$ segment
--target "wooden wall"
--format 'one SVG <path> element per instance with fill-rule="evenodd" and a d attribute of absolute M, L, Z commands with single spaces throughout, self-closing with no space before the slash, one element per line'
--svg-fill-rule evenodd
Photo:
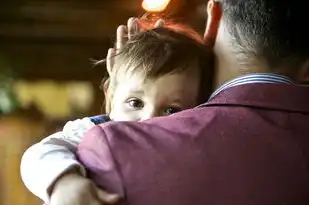
<path fill-rule="evenodd" d="M 104 66 L 93 68 L 89 60 L 105 58 L 107 50 L 113 43 L 117 26 L 126 22 L 129 17 L 144 14 L 140 6 L 143 0 L 46 0 L 42 1 L 36 0 L 13 0 L 7 1 L 1 0 L 0 5 L 0 59 L 5 59 L 11 68 L 18 74 L 19 78 L 32 81 L 46 79 L 59 81 L 80 80 L 91 81 L 96 88 L 105 72 Z M 0 116 L 0 205 L 37 205 L 42 203 L 28 192 L 21 181 L 19 171 L 20 160 L 23 153 L 29 146 L 44 136 L 46 131 L 42 120 L 32 120 L 28 117 L 22 116 Z M 201 0 L 174 0 L 174 6 L 178 9 L 176 13 L 188 22 L 197 27 L 205 23 L 198 15 L 197 6 Z M 100 112 L 102 99 L 102 92 L 97 90 L 97 103 L 93 108 L 92 114 Z"/>
<path fill-rule="evenodd" d="M 73 80 L 77 79 L 88 80 L 95 79 L 102 75 L 102 71 L 91 69 L 90 58 L 96 59 L 105 58 L 107 50 L 112 44 L 117 26 L 126 22 L 127 19 L 132 16 L 139 16 L 144 13 L 140 5 L 143 0 L 92 0 L 88 1 L 82 0 L 47 0 L 43 1 L 27 0 L 0 1 L 0 56 L 3 55 L 14 69 L 19 72 L 20 77 L 28 79 L 39 79 L 46 78 L 50 79 Z M 196 27 L 205 24 L 200 22 L 200 17 L 197 12 L 197 6 L 201 0 L 174 0 L 172 6 L 177 8 L 174 16 L 190 23 Z"/>
<path fill-rule="evenodd" d="M 0 117 L 0 164 L 1 168 L 0 173 L 0 204 L 3 205 L 37 205 L 42 204 L 40 200 L 33 196 L 24 186 L 20 178 L 20 163 L 21 157 L 25 150 L 32 144 L 38 141 L 39 137 L 43 137 L 46 133 L 45 132 L 45 127 L 40 120 L 34 120 L 28 117 L 24 116 L 15 115 L 13 116 L 5 116 Z"/>

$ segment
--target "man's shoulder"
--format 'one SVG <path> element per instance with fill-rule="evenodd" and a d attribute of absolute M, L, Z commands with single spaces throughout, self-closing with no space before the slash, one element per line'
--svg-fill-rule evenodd
<path fill-rule="evenodd" d="M 202 133 L 206 126 L 207 128 L 210 124 L 213 128 L 215 125 L 217 120 L 223 116 L 224 111 L 219 111 L 223 109 L 219 107 L 203 107 L 186 110 L 170 116 L 153 118 L 145 121 L 133 122 L 111 122 L 107 124 L 101 124 L 96 126 L 95 130 L 101 130 L 100 132 L 104 133 L 105 136 L 112 141 L 119 140 L 121 141 L 129 138 L 135 142 L 153 139 L 156 141 L 162 140 L 167 141 L 167 140 L 175 137 L 180 138 L 183 136 L 190 136 L 196 134 L 197 132 Z"/>
<path fill-rule="evenodd" d="M 307 124 L 296 129 L 301 132 L 305 131 L 309 125 L 309 95 L 303 95 L 309 92 L 309 88 L 300 86 L 288 85 L 258 84 L 248 84 L 234 87 L 224 90 L 209 102 L 198 108 L 190 109 L 170 116 L 154 118 L 141 122 L 115 122 L 99 126 L 110 140 L 123 140 L 126 138 L 130 138 L 136 142 L 146 140 L 154 139 L 154 141 L 163 141 L 169 139 L 185 140 L 185 137 L 196 138 L 209 138 L 216 137 L 221 135 L 230 136 L 235 140 L 242 135 L 263 135 L 272 133 L 279 128 L 286 129 L 289 124 Z M 281 127 L 280 123 L 286 125 Z M 302 112 L 302 115 L 297 114 Z"/>

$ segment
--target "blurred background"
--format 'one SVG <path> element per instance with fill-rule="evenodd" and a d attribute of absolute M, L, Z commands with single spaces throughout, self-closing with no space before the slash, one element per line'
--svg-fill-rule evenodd
<path fill-rule="evenodd" d="M 197 0 L 64 0 L 0 0 L 0 168 L 0 205 L 38 205 L 42 203 L 26 190 L 20 178 L 19 167 L 22 154 L 29 146 L 45 137 L 49 134 L 62 128 L 64 122 L 71 119 L 100 114 L 102 110 L 103 94 L 99 88 L 101 80 L 106 74 L 104 66 L 93 67 L 91 61 L 105 58 L 108 47 L 113 46 L 117 26 L 125 23 L 130 16 L 141 16 L 145 13 L 145 9 L 153 9 L 179 21 L 187 23 L 202 33 L 205 22 L 204 12 L 205 8 L 205 1 Z"/>

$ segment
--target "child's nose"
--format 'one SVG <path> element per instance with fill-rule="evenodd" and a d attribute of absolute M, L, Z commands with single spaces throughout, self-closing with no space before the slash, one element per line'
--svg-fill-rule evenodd
<path fill-rule="evenodd" d="M 153 117 L 157 117 L 160 116 L 159 113 L 160 112 L 155 109 L 149 109 L 143 113 L 142 118 L 141 120 L 145 120 L 149 119 Z"/>

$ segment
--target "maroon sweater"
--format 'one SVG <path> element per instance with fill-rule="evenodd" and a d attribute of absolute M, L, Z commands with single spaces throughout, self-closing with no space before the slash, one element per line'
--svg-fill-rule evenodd
<path fill-rule="evenodd" d="M 309 87 L 303 87 L 292 85 L 258 84 L 248 84 L 229 88 L 223 91 L 210 101 L 205 107 L 192 109 L 167 117 L 153 119 L 143 122 L 111 122 L 97 126 L 88 132 L 78 149 L 78 156 L 88 170 L 89 176 L 100 186 L 111 192 L 115 192 L 124 196 L 125 204 L 136 205 L 309 205 Z"/>

